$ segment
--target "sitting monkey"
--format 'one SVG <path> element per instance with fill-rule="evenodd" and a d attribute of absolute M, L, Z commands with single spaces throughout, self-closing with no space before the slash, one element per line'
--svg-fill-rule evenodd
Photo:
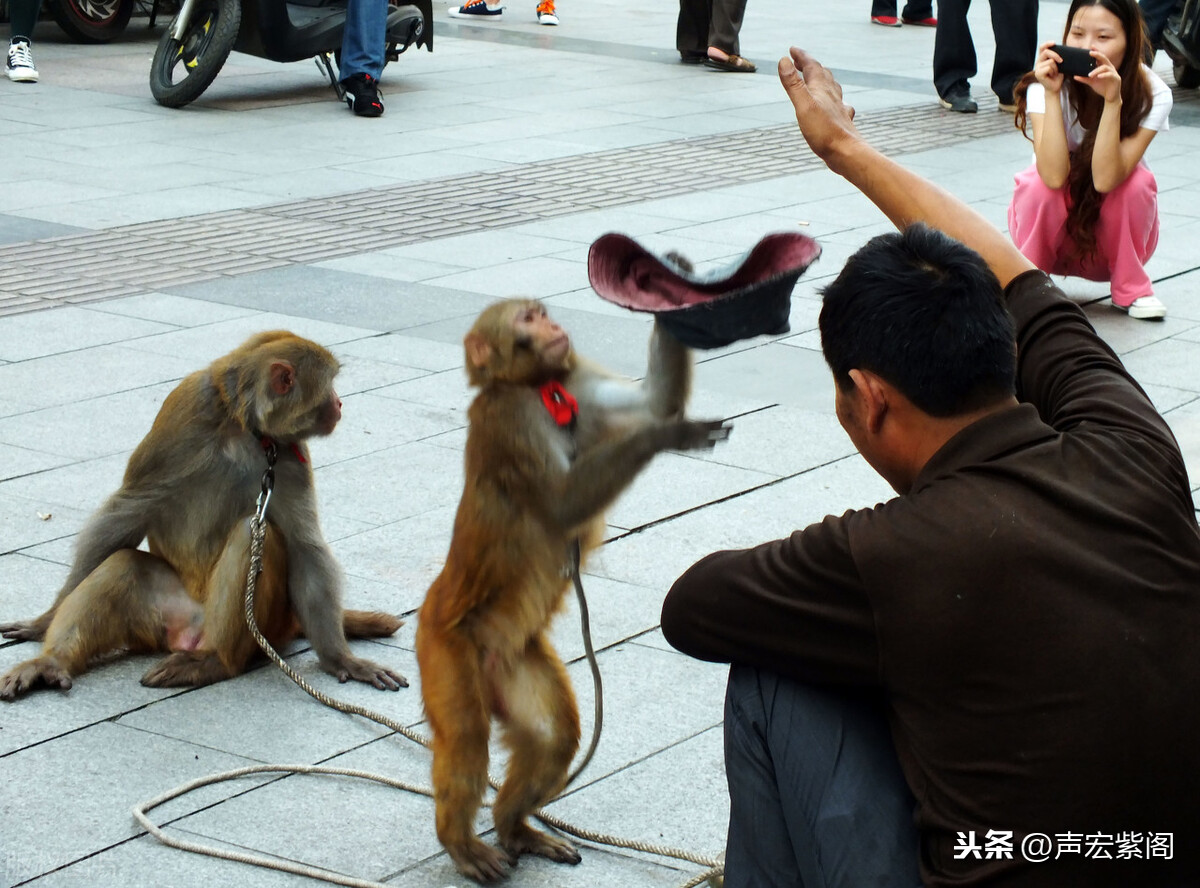
<path fill-rule="evenodd" d="M 320 530 L 306 438 L 330 434 L 341 417 L 341 401 L 332 385 L 340 364 L 324 347 L 284 331 L 262 332 L 208 367 L 187 377 L 168 395 L 151 428 L 129 459 L 122 485 L 90 519 L 80 533 L 70 573 L 49 611 L 34 620 L 0 625 L 4 638 L 44 640 L 43 653 L 0 676 L 0 699 L 11 700 L 39 684 L 67 689 L 93 658 L 118 650 L 173 652 L 148 671 L 141 683 L 152 686 L 199 686 L 240 674 L 258 648 L 245 623 L 243 599 L 249 564 L 249 517 L 254 514 L 269 446 L 277 448 L 278 458 L 255 600 L 256 618 L 265 637 L 277 648 L 303 632 L 318 655 L 321 667 L 344 681 L 351 678 L 394 690 L 408 683 L 399 673 L 352 655 L 345 638 L 390 636 L 402 623 L 390 614 L 342 610 L 340 570 Z M 136 548 L 146 539 L 149 553 Z"/>
<path fill-rule="evenodd" d="M 580 738 L 579 716 L 568 676 L 545 634 L 568 589 L 571 553 L 576 542 L 584 555 L 600 543 L 605 526 L 602 513 L 658 451 L 709 448 L 729 434 L 727 424 L 683 419 L 691 379 L 691 352 L 657 325 L 651 339 L 647 377 L 640 385 L 611 375 L 575 355 L 568 336 L 536 300 L 510 300 L 487 307 L 464 340 L 469 381 L 480 390 L 470 408 L 465 460 L 465 486 L 446 563 L 420 608 L 416 644 L 425 710 L 433 733 L 433 773 L 437 835 L 462 875 L 484 882 L 503 877 L 520 854 L 528 852 L 575 864 L 580 857 L 570 843 L 529 826 L 527 816 L 561 791 Z M 488 743 L 492 716 L 500 720 L 511 756 L 507 776 L 492 808 L 502 850 L 484 843 L 474 834 L 474 820 L 487 785 Z"/>

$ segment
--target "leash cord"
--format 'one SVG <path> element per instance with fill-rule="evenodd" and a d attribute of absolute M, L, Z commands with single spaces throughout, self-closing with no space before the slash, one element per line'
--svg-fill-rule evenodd
<path fill-rule="evenodd" d="M 198 778 L 146 802 L 133 806 L 132 815 L 151 835 L 170 847 L 309 877 L 356 888 L 390 888 L 382 883 L 365 880 L 304 864 L 200 844 L 169 836 L 149 819 L 147 812 L 173 799 L 207 785 L 261 773 L 315 774 L 365 779 L 432 798 L 432 789 L 364 771 L 313 765 L 255 765 Z M 245 621 L 258 646 L 296 685 L 322 704 L 344 713 L 358 715 L 392 730 L 429 749 L 430 739 L 378 712 L 328 696 L 308 683 L 279 654 L 259 629 L 254 612 L 255 589 L 262 566 L 267 507 L 273 487 L 277 450 L 273 442 L 265 448 L 268 462 L 254 516 L 250 520 L 250 560 L 244 602 Z M 544 824 L 585 841 L 696 863 L 709 869 L 678 887 L 693 888 L 706 882 L 719 887 L 725 870 L 721 860 L 677 848 L 613 836 L 577 826 L 539 809 L 531 815 Z M 601 682 L 591 638 L 589 614 L 579 574 L 580 552 L 577 540 L 571 548 L 571 573 L 579 603 L 584 644 L 595 687 L 595 720 L 591 743 L 584 757 L 568 778 L 567 786 L 575 780 L 591 760 L 598 744 L 603 715 Z M 496 790 L 500 783 L 489 773 L 488 782 Z"/>

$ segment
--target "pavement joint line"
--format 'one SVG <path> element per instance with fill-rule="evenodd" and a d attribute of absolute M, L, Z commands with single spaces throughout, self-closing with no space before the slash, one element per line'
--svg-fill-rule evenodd
<path fill-rule="evenodd" d="M 6 297 L 0 308 L 6 314 L 43 310 L 65 302 L 113 298 L 155 291 L 162 283 L 178 284 L 357 254 L 403 244 L 506 228 L 532 221 L 682 195 L 730 184 L 754 183 L 823 167 L 823 162 L 807 151 L 794 124 L 788 123 L 720 134 L 678 138 L 655 144 L 612 149 L 498 169 L 492 172 L 391 185 L 382 188 L 123 226 L 87 233 L 0 246 L 0 281 Z M 855 123 L 871 144 L 891 155 L 961 144 L 1003 133 L 1013 126 L 1010 118 L 996 114 L 958 115 L 950 127 L 945 110 L 925 103 L 886 111 L 859 113 Z"/>

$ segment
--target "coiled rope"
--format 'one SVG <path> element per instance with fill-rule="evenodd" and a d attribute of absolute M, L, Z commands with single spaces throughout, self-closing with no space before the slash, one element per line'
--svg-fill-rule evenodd
<path fill-rule="evenodd" d="M 143 828 L 165 845 L 195 853 L 295 874 L 355 888 L 392 888 L 382 883 L 361 879 L 304 864 L 201 844 L 170 836 L 150 820 L 147 811 L 204 786 L 262 773 L 316 774 L 364 779 L 433 798 L 432 789 L 370 772 L 325 766 L 283 764 L 250 766 L 198 778 L 132 808 L 133 816 Z M 327 707 L 376 722 L 429 749 L 430 739 L 391 719 L 362 706 L 333 698 L 312 686 L 284 660 L 260 631 L 254 613 L 255 590 L 262 565 L 267 507 L 272 493 L 277 452 L 274 442 L 264 443 L 268 463 L 254 515 L 250 520 L 250 560 L 244 602 L 246 624 L 261 650 L 300 688 Z M 678 887 L 693 888 L 707 882 L 715 888 L 723 884 L 724 866 L 722 860 L 669 846 L 628 839 L 579 827 L 539 809 L 532 815 L 545 825 L 585 841 L 677 859 L 709 868 Z M 579 574 L 579 551 L 577 542 L 571 552 L 571 572 L 580 608 L 584 646 L 595 686 L 596 716 L 592 739 L 584 758 L 568 777 L 568 786 L 578 777 L 596 752 L 602 721 L 602 694 L 600 676 L 591 639 L 588 610 Z M 489 784 L 496 789 L 500 783 L 489 773 Z"/>

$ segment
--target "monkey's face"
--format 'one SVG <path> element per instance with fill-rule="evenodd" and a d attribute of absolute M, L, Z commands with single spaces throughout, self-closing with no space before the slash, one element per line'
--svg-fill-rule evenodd
<path fill-rule="evenodd" d="M 547 369 L 558 369 L 564 367 L 570 348 L 569 336 L 561 326 L 551 319 L 542 305 L 536 302 L 529 302 L 513 318 L 514 343 L 519 347 L 530 349 L 537 358 L 540 365 Z"/>

